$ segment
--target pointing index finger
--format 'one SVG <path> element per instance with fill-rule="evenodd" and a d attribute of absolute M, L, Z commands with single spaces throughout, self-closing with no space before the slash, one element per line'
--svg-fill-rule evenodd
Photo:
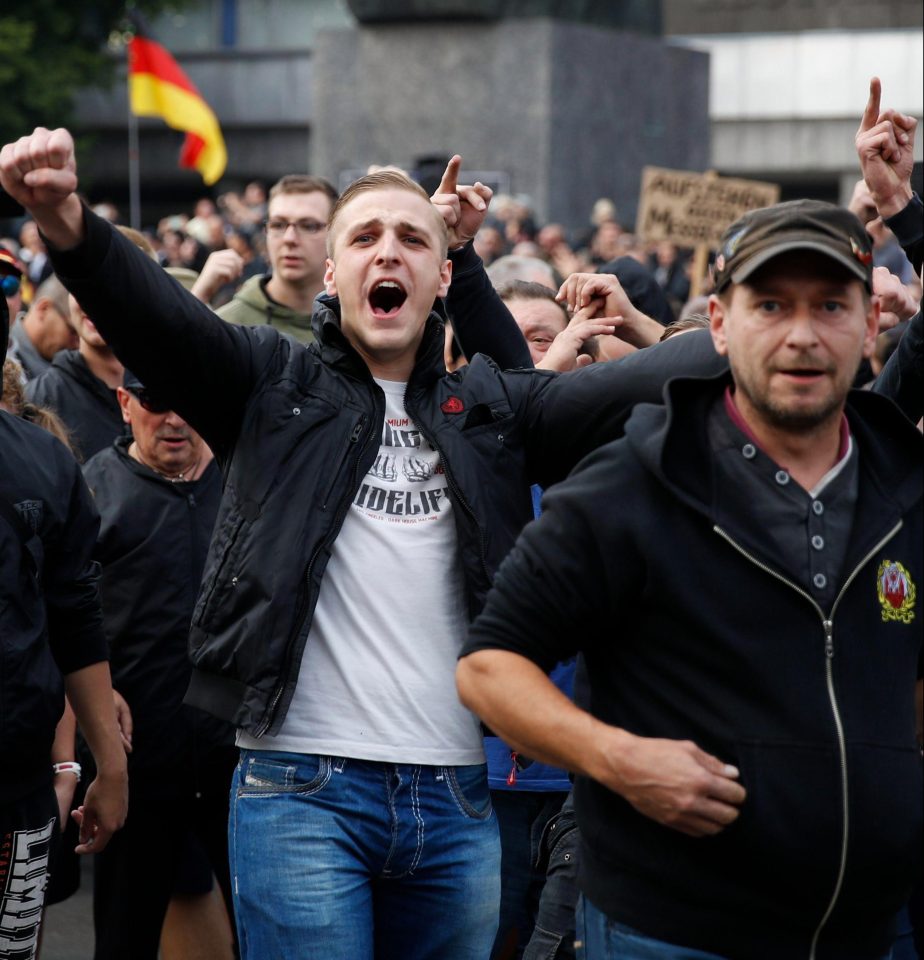
<path fill-rule="evenodd" d="M 457 185 L 462 159 L 460 155 L 454 155 L 449 161 L 438 188 L 437 193 L 457 193 Z"/>
<path fill-rule="evenodd" d="M 870 91 L 869 98 L 860 125 L 860 130 L 865 131 L 871 129 L 878 121 L 881 97 L 881 83 L 879 77 L 872 77 L 870 83 Z"/>

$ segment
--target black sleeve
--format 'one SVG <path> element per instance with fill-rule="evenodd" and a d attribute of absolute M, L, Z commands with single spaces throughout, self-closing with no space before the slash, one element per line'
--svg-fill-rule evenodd
<path fill-rule="evenodd" d="M 41 535 L 44 551 L 42 583 L 47 614 L 50 647 L 61 673 L 67 674 L 97 662 L 108 660 L 109 652 L 103 629 L 99 588 L 100 566 L 91 559 L 99 528 L 99 518 L 78 465 L 62 446 L 55 465 L 60 471 L 59 489 L 61 501 L 50 514 Z"/>
<path fill-rule="evenodd" d="M 884 221 L 886 226 L 893 232 L 904 250 L 916 273 L 920 276 L 924 251 L 924 206 L 919 195 L 915 194 L 903 210 Z"/>
<path fill-rule="evenodd" d="M 532 368 L 533 364 L 526 341 L 506 306 L 497 294 L 486 273 L 481 259 L 474 250 L 474 245 L 470 242 L 458 251 L 451 251 L 449 255 L 453 265 L 452 280 L 446 302 L 458 343 L 467 359 L 479 352 L 491 357 L 500 369 Z"/>
<path fill-rule="evenodd" d="M 619 476 L 626 456 L 625 442 L 610 445 L 594 453 L 565 481 L 543 496 L 543 514 L 524 529 L 511 552 L 500 566 L 482 612 L 474 622 L 461 656 L 483 649 L 501 649 L 524 656 L 549 672 L 557 662 L 594 650 L 602 640 L 609 643 L 618 629 L 619 613 L 639 591 L 642 565 L 634 560 L 637 550 L 630 526 L 618 515 L 625 505 L 617 493 L 614 503 L 614 475 Z"/>
<path fill-rule="evenodd" d="M 911 320 L 896 349 L 889 358 L 872 386 L 872 391 L 888 397 L 895 402 L 914 424 L 924 416 L 924 321 L 920 310 Z"/>
<path fill-rule="evenodd" d="M 689 332 L 638 351 L 616 361 L 594 364 L 577 371 L 540 379 L 538 371 L 530 375 L 531 391 L 526 410 L 528 470 L 531 481 L 547 487 L 563 479 L 580 460 L 601 445 L 622 436 L 626 421 L 637 403 L 662 403 L 666 384 L 675 377 L 714 377 L 728 371 L 727 359 L 715 353 L 709 330 Z"/>
<path fill-rule="evenodd" d="M 224 322 L 114 228 L 85 208 L 86 240 L 68 252 L 49 249 L 55 272 L 81 305 L 121 361 L 139 377 L 143 383 L 192 424 L 219 456 L 233 445 L 247 400 L 259 375 L 276 350 L 283 349 L 278 333 L 268 328 L 247 328 Z"/>

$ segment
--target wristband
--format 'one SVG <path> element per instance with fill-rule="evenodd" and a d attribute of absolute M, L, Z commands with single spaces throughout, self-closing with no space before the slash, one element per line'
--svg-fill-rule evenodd
<path fill-rule="evenodd" d="M 82 768 L 79 763 L 72 761 L 53 763 L 53 770 L 56 775 L 60 773 L 72 773 L 76 778 L 78 784 L 81 780 Z"/>

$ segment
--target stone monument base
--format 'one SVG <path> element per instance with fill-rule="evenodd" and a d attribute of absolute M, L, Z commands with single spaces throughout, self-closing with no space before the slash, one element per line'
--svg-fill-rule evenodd
<path fill-rule="evenodd" d="M 702 172 L 709 162 L 708 55 L 649 36 L 544 18 L 482 23 L 426 23 L 360 26 L 356 29 L 322 31 L 316 39 L 313 69 L 314 121 L 311 134 L 311 170 L 337 182 L 341 171 L 391 162 L 412 169 L 418 157 L 462 154 L 465 169 L 507 171 L 512 192 L 529 196 L 540 221 L 585 226 L 593 202 L 604 195 L 615 200 L 624 225 L 634 224 L 641 168 L 647 164 Z"/>

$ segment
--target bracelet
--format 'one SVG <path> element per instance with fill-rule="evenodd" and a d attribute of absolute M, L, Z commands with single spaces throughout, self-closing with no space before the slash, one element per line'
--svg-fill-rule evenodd
<path fill-rule="evenodd" d="M 55 774 L 64 773 L 72 773 L 76 778 L 78 784 L 81 780 L 82 768 L 79 763 L 72 761 L 53 763 L 53 770 Z"/>

